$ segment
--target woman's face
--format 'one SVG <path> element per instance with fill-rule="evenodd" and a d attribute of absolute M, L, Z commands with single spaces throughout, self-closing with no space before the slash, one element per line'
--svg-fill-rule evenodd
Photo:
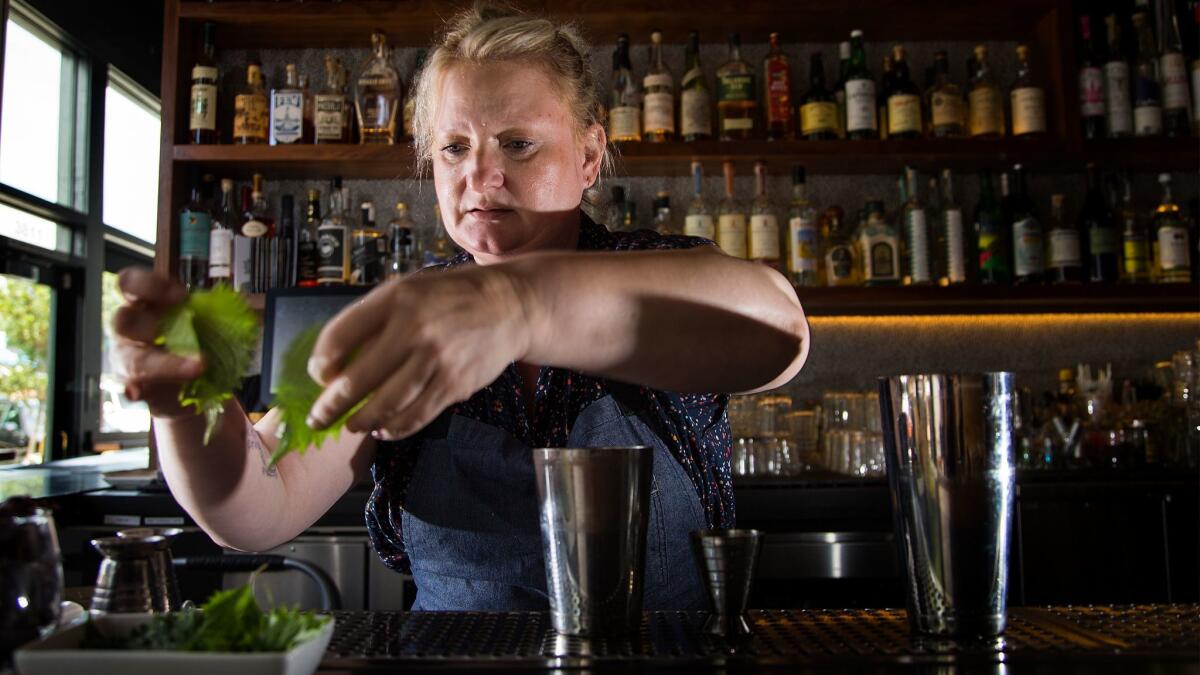
<path fill-rule="evenodd" d="M 441 215 L 450 237 L 483 264 L 528 251 L 574 247 L 577 236 L 581 195 L 597 176 L 605 140 L 603 128 L 596 124 L 579 140 L 571 117 L 550 77 L 540 67 L 511 61 L 479 66 L 455 66 L 446 71 L 437 85 L 433 127 L 432 166 Z"/>

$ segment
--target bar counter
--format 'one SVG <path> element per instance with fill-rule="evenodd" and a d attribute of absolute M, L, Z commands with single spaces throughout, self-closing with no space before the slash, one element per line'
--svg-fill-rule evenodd
<path fill-rule="evenodd" d="M 971 643 L 911 637 L 904 610 L 753 610 L 747 615 L 755 634 L 743 641 L 708 636 L 703 633 L 705 612 L 647 612 L 640 633 L 630 637 L 589 640 L 556 636 L 544 612 L 335 612 L 336 630 L 318 673 L 345 673 L 408 669 L 415 671 L 495 670 L 557 672 L 565 670 L 642 671 L 648 670 L 701 671 L 851 672 L 992 673 L 1031 672 L 1200 673 L 1200 604 L 1159 604 L 1151 605 L 1010 608 L 1006 634 L 997 640 Z"/>

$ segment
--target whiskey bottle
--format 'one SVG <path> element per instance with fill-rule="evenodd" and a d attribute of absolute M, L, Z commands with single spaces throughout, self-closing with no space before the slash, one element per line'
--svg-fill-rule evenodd
<path fill-rule="evenodd" d="M 649 70 L 643 80 L 644 95 L 643 100 L 644 121 L 643 126 L 644 131 L 643 140 L 654 142 L 661 142 L 673 140 L 675 135 L 674 86 L 673 77 L 663 62 L 662 33 L 655 30 L 651 36 Z"/>
<path fill-rule="evenodd" d="M 720 140 L 747 140 L 758 137 L 758 114 L 757 91 L 754 69 L 740 57 L 740 38 L 738 33 L 730 33 L 729 38 L 729 60 L 717 70 L 718 92 L 718 119 Z"/>
<path fill-rule="evenodd" d="M 845 86 L 848 78 L 851 54 L 851 43 L 847 41 L 839 42 L 839 54 L 838 79 L 834 91 L 834 96 L 838 109 L 838 138 L 846 139 L 846 93 Z"/>
<path fill-rule="evenodd" d="M 862 263 L 862 271 L 863 283 L 868 286 L 885 285 L 894 285 L 900 282 L 900 274 L 898 252 L 898 238 L 894 227 L 887 221 L 883 202 L 879 199 L 868 202 L 866 210 L 866 220 L 859 232 L 858 241 Z"/>
<path fill-rule="evenodd" d="M 1132 18 L 1133 27 L 1137 35 L 1136 65 L 1133 83 L 1134 94 L 1133 101 L 1133 122 L 1136 136 L 1161 136 L 1163 132 L 1163 113 L 1160 84 L 1157 75 L 1158 64 L 1154 47 L 1154 39 L 1147 18 L 1148 6 L 1140 2 Z"/>
<path fill-rule="evenodd" d="M 810 57 L 810 87 L 803 97 L 799 108 L 800 126 L 800 137 L 806 140 L 832 140 L 838 137 L 839 128 L 837 103 L 832 93 L 826 88 L 822 53 L 815 50 Z"/>
<path fill-rule="evenodd" d="M 1162 200 L 1155 210 L 1154 219 L 1155 240 L 1157 252 L 1155 256 L 1156 281 L 1163 283 L 1186 282 L 1190 280 L 1192 264 L 1189 237 L 1180 207 L 1172 198 L 1170 174 L 1164 173 L 1157 178 L 1163 189 Z"/>
<path fill-rule="evenodd" d="M 893 78 L 891 90 L 887 99 L 888 138 L 911 139 L 921 138 L 922 132 L 921 96 L 918 86 L 912 81 L 903 45 L 894 45 L 893 50 Z"/>
<path fill-rule="evenodd" d="M 1132 110 L 1130 65 L 1121 38 L 1121 28 L 1116 14 L 1109 14 L 1105 17 L 1108 51 L 1104 67 L 1105 83 L 1105 119 L 1107 136 L 1111 138 L 1127 136 L 1133 134 L 1133 114 Z"/>
<path fill-rule="evenodd" d="M 266 143 L 268 139 L 268 98 L 263 88 L 261 66 L 252 63 L 247 68 L 246 87 L 235 96 L 235 114 L 233 128 L 233 141 L 238 144 L 259 144 Z"/>
<path fill-rule="evenodd" d="M 712 138 L 712 102 L 708 86 L 701 66 L 698 31 L 691 31 L 686 50 L 686 71 L 681 81 L 680 112 L 681 133 L 685 141 L 708 140 Z"/>
<path fill-rule="evenodd" d="M 1026 177 L 1022 165 L 1016 164 L 1013 169 L 1016 189 L 1011 202 L 1011 211 L 1014 258 L 1014 284 L 1027 284 L 1042 283 L 1045 274 L 1043 229 L 1036 215 L 1034 206 L 1028 194 Z"/>
<path fill-rule="evenodd" d="M 830 206 L 823 211 L 820 217 L 822 239 L 820 248 L 823 253 L 822 264 L 825 273 L 824 277 L 825 285 L 831 287 L 854 286 L 860 283 L 860 268 L 856 246 L 846 227 L 843 210 L 837 206 Z"/>
<path fill-rule="evenodd" d="M 903 264 L 902 275 L 906 283 L 917 285 L 926 285 L 934 282 L 931 231 L 926 209 L 919 196 L 918 173 L 913 167 L 906 167 L 901 191 L 903 227 Z"/>
<path fill-rule="evenodd" d="M 928 127 L 930 135 L 937 138 L 962 137 L 965 133 L 965 105 L 961 88 L 950 80 L 948 56 L 944 50 L 940 50 L 935 53 L 935 67 L 934 82 L 926 98 L 926 105 L 928 117 Z"/>
<path fill-rule="evenodd" d="M 1118 250 L 1120 233 L 1104 198 L 1100 174 L 1095 164 L 1089 163 L 1086 168 L 1087 178 L 1087 193 L 1078 218 L 1078 231 L 1086 237 L 1087 267 L 1086 275 L 1089 281 L 1109 283 L 1118 281 L 1120 265 Z"/>
<path fill-rule="evenodd" d="M 944 285 L 968 283 L 970 271 L 967 264 L 970 259 L 969 244 L 962 211 L 956 199 L 952 172 L 948 169 L 942 171 L 941 189 L 940 228 L 941 232 L 939 239 L 944 243 L 940 254 L 943 258 L 939 283 Z"/>
<path fill-rule="evenodd" d="M 388 280 L 402 277 L 420 268 L 416 256 L 415 227 L 411 220 L 406 202 L 398 202 L 395 206 L 395 215 L 388 225 L 388 257 L 384 278 Z"/>
<path fill-rule="evenodd" d="M 882 60 L 882 72 L 877 99 L 877 114 L 876 118 L 879 132 L 879 138 L 884 139 L 888 138 L 888 132 L 887 103 L 894 85 L 893 60 L 891 54 L 886 54 Z"/>
<path fill-rule="evenodd" d="M 788 233 L 786 250 L 788 263 L 787 270 L 789 280 L 796 286 L 815 286 L 819 284 L 820 250 L 820 235 L 816 210 L 807 197 L 805 168 L 797 165 L 792 168 L 793 193 L 789 212 Z"/>
<path fill-rule="evenodd" d="M 402 84 L 398 72 L 390 63 L 385 34 L 373 31 L 371 38 L 373 56 L 363 65 L 363 71 L 357 80 L 356 93 L 356 111 L 360 129 L 360 144 L 395 144 L 397 137 L 397 114 L 401 101 Z"/>
<path fill-rule="evenodd" d="M 326 80 L 325 85 L 321 92 L 315 96 L 314 106 L 315 110 L 315 143 L 322 144 L 350 143 L 350 136 L 351 118 L 350 106 L 346 94 L 346 70 L 339 59 L 326 55 L 324 62 Z"/>
<path fill-rule="evenodd" d="M 732 161 L 726 161 L 723 165 L 725 197 L 718 206 L 718 215 L 716 235 L 716 242 L 723 251 L 732 257 L 744 259 L 748 257 L 747 242 L 747 222 L 746 209 L 734 198 L 734 169 Z"/>
<path fill-rule="evenodd" d="M 791 139 L 793 135 L 793 108 L 791 92 L 791 83 L 790 60 L 780 47 L 780 35 L 774 32 L 769 35 L 769 52 L 763 61 L 764 87 L 763 98 L 764 104 L 766 133 L 769 140 L 784 140 Z"/>
<path fill-rule="evenodd" d="M 971 79 L 968 95 L 968 130 L 971 137 L 980 138 L 997 138 L 1003 136 L 1005 129 L 1004 105 L 1000 90 L 987 63 L 987 47 L 978 44 L 974 49 L 974 63 L 975 71 Z"/>
<path fill-rule="evenodd" d="M 609 138 L 613 142 L 641 141 L 641 109 L 638 88 L 633 78 L 629 55 L 629 37 L 622 33 L 617 40 L 617 45 L 613 55 L 613 78 L 609 112 Z"/>
<path fill-rule="evenodd" d="M 201 184 L 194 181 L 191 190 L 190 199 L 180 210 L 179 279 L 189 291 L 208 287 L 208 273 L 210 232 L 212 225 L 212 216 L 209 206 L 211 194 L 207 200 L 202 192 Z"/>
<path fill-rule="evenodd" d="M 1152 266 L 1151 246 L 1145 224 L 1133 203 L 1131 183 L 1128 175 L 1122 175 L 1119 181 L 1120 189 L 1120 213 L 1122 233 L 1122 256 L 1121 281 L 1135 283 L 1143 283 L 1151 280 Z"/>
<path fill-rule="evenodd" d="M 781 271 L 781 245 L 778 218 L 768 196 L 766 163 L 760 160 L 755 163 L 755 197 L 751 205 L 751 212 L 748 230 L 748 258 L 753 261 L 762 263 Z"/>
<path fill-rule="evenodd" d="M 349 229 L 343 215 L 343 194 L 340 177 L 335 177 L 329 200 L 329 211 L 320 224 L 317 233 L 318 267 L 318 284 L 325 285 L 345 284 L 349 281 L 350 261 Z"/>
<path fill-rule="evenodd" d="M 657 233 L 665 236 L 679 234 L 674 224 L 671 213 L 669 192 L 665 190 L 658 190 L 652 202 L 653 213 L 653 228 Z"/>
<path fill-rule="evenodd" d="M 297 70 L 295 64 L 286 64 L 285 69 L 285 82 L 283 87 L 271 90 L 270 145 L 289 144 L 297 144 L 311 142 L 312 137 L 311 118 L 306 118 L 305 111 L 307 104 L 304 90 L 300 86 Z"/>
<path fill-rule="evenodd" d="M 274 220 L 270 214 L 263 189 L 263 175 L 255 173 L 252 177 L 252 187 L 250 195 L 250 208 L 244 212 L 240 235 L 250 238 L 274 236 Z"/>
<path fill-rule="evenodd" d="M 315 189 L 310 189 L 307 194 L 306 216 L 304 225 L 300 230 L 297 242 L 297 287 L 312 287 L 318 285 L 319 250 L 318 245 L 319 237 L 318 233 L 322 222 L 320 206 L 320 192 Z"/>
<path fill-rule="evenodd" d="M 1010 252 L 1011 234 L 1001 203 L 995 196 L 991 173 L 985 170 L 980 177 L 980 197 L 975 212 L 975 235 L 978 254 L 979 282 L 986 284 L 1009 284 L 1012 279 L 1011 256 Z"/>
<path fill-rule="evenodd" d="M 378 284 L 382 277 L 382 259 L 386 243 L 381 232 L 376 228 L 374 206 L 371 201 L 362 202 L 360 226 L 352 230 L 352 239 L 350 285 L 367 286 Z"/>
<path fill-rule="evenodd" d="M 234 183 L 232 179 L 222 179 L 220 183 L 222 196 L 220 206 L 212 225 L 209 235 L 208 258 L 209 262 L 208 275 L 211 285 L 220 282 L 229 283 L 232 271 L 232 249 L 235 229 L 240 225 L 234 197 Z"/>
<path fill-rule="evenodd" d="M 413 119 L 415 108 L 415 98 L 409 94 L 404 100 L 402 117 L 403 121 L 403 132 L 404 138 L 410 139 L 414 137 L 413 128 Z M 416 54 L 414 67 L 410 82 L 416 82 L 423 68 L 428 52 L 424 49 L 419 49 Z"/>
<path fill-rule="evenodd" d="M 1185 137 L 1190 135 L 1191 117 L 1187 67 L 1183 52 L 1183 47 L 1176 4 L 1173 0 L 1162 3 L 1161 9 L 1159 70 L 1162 88 L 1163 122 L 1165 135 L 1169 137 Z"/>
<path fill-rule="evenodd" d="M 846 113 L 846 136 L 853 140 L 877 138 L 878 134 L 875 88 L 875 82 L 866 64 L 865 51 L 863 45 L 863 32 L 857 29 L 851 32 L 851 53 L 844 86 Z"/>
<path fill-rule="evenodd" d="M 693 198 L 689 206 L 685 220 L 684 235 L 698 237 L 716 241 L 716 230 L 712 210 L 707 202 L 703 197 L 703 179 L 702 166 L 699 161 L 692 161 L 691 166 L 693 189 Z"/>
<path fill-rule="evenodd" d="M 1087 139 L 1103 138 L 1105 134 L 1105 102 L 1103 60 L 1096 35 L 1092 31 L 1091 16 L 1085 12 L 1080 18 L 1080 35 L 1083 48 L 1079 75 L 1080 109 L 1083 136 Z"/>
<path fill-rule="evenodd" d="M 1064 195 L 1059 192 L 1051 196 L 1051 215 L 1046 227 L 1047 248 L 1046 275 L 1049 282 L 1057 284 L 1066 283 L 1082 283 L 1083 277 L 1080 231 L 1065 220 L 1064 213 Z"/>
<path fill-rule="evenodd" d="M 1045 104 L 1045 90 L 1035 83 L 1029 61 L 1029 50 L 1027 45 L 1017 45 L 1015 50 L 1018 64 L 1016 80 L 1010 90 L 1010 100 L 1012 127 L 1011 133 L 1015 137 L 1037 137 L 1045 134 L 1047 126 Z"/>
<path fill-rule="evenodd" d="M 203 29 L 203 50 L 192 70 L 189 110 L 189 139 L 192 144 L 214 144 L 220 142 L 216 123 L 219 71 L 214 58 L 214 37 L 215 25 L 211 22 L 205 22 Z"/>

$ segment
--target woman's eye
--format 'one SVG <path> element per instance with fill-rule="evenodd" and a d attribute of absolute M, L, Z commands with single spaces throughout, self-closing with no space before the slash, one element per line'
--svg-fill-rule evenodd
<path fill-rule="evenodd" d="M 519 152 L 525 152 L 532 148 L 534 145 L 532 141 L 522 140 L 514 140 L 507 144 L 510 149 Z"/>
<path fill-rule="evenodd" d="M 465 145 L 454 143 L 452 143 L 447 145 L 442 148 L 442 152 L 451 155 L 456 155 L 460 154 L 466 150 Z"/>

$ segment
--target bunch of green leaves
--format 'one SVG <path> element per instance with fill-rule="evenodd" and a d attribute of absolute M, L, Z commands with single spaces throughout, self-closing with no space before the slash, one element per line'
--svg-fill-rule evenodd
<path fill-rule="evenodd" d="M 196 412 L 204 415 L 206 421 L 204 443 L 208 443 L 215 429 L 225 402 L 242 383 L 251 362 L 259 337 L 258 319 L 238 292 L 223 284 L 219 284 L 210 290 L 191 292 L 186 301 L 176 306 L 163 318 L 157 342 L 173 354 L 202 360 L 205 366 L 203 374 L 181 386 L 179 401 L 182 406 L 195 408 Z"/>

